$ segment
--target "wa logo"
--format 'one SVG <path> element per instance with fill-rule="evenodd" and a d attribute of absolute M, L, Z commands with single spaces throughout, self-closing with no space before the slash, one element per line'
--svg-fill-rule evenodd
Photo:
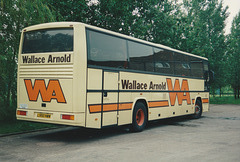
<path fill-rule="evenodd" d="M 37 101 L 39 95 L 40 93 L 43 102 L 51 102 L 52 99 L 56 99 L 58 103 L 66 103 L 66 100 L 63 93 L 61 86 L 59 82 L 59 80 L 49 80 L 47 87 L 44 79 L 39 79 L 35 80 L 34 85 L 32 85 L 32 83 L 31 79 L 25 79 L 24 81 L 26 88 L 29 100 L 32 101 Z"/>
<path fill-rule="evenodd" d="M 174 106 L 176 101 L 176 97 L 178 100 L 178 104 L 181 105 L 182 105 L 183 100 L 184 101 L 186 101 L 188 105 L 191 104 L 190 95 L 189 90 L 188 81 L 184 79 L 182 81 L 181 88 L 180 85 L 179 79 L 176 79 L 174 85 L 174 86 L 173 88 L 172 81 L 172 80 L 168 78 L 167 77 L 167 82 L 168 90 L 170 91 L 169 94 L 170 98 L 171 106 Z M 174 92 L 171 92 L 172 91 Z"/>

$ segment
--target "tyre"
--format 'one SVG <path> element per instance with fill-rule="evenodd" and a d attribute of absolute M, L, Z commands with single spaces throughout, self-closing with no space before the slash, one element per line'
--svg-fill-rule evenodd
<path fill-rule="evenodd" d="M 136 132 L 140 132 L 143 131 L 147 123 L 147 110 L 145 104 L 141 103 L 143 102 L 137 102 L 135 106 L 133 111 L 132 124 L 132 131 Z"/>
<path fill-rule="evenodd" d="M 195 106 L 195 112 L 192 116 L 193 119 L 197 119 L 201 117 L 202 113 L 202 105 L 200 101 L 198 100 L 197 99 Z"/>

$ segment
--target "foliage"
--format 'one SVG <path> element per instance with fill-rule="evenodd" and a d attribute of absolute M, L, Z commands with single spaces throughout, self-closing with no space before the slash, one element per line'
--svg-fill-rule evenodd
<path fill-rule="evenodd" d="M 227 61 L 230 63 L 228 67 L 230 72 L 228 77 L 231 85 L 233 87 L 235 95 L 235 98 L 239 98 L 240 94 L 240 65 L 239 67 L 240 59 L 240 11 L 237 16 L 234 19 L 232 23 L 231 32 L 231 33 L 228 38 L 228 47 L 229 47 L 227 55 L 229 60 Z"/>
<path fill-rule="evenodd" d="M 228 15 L 227 10 L 229 8 L 223 8 L 222 0 L 219 4 L 218 0 L 184 0 L 184 8 L 186 9 L 187 13 L 184 18 L 185 22 L 185 30 L 183 32 L 185 39 L 183 39 L 181 49 L 188 52 L 202 56 L 207 57 L 209 60 L 210 69 L 215 72 L 215 78 L 214 82 L 211 87 L 213 89 L 213 93 L 217 88 L 221 88 L 227 85 L 225 77 L 226 72 L 225 63 L 225 59 L 224 55 L 226 51 L 225 35 L 224 34 L 225 21 Z"/>
<path fill-rule="evenodd" d="M 110 1 L 100 0 L 95 3 L 91 1 L 84 1 L 86 0 L 74 1 L 67 0 L 56 4 L 54 0 L 49 0 L 49 4 L 55 7 L 56 11 L 62 16 L 60 20 L 69 21 L 74 21 L 81 22 L 100 27 L 114 31 L 133 36 L 139 38 L 151 41 L 168 45 L 173 44 L 171 41 L 174 36 L 170 33 L 174 31 L 174 25 L 173 14 L 175 7 L 172 2 L 165 0 L 160 1 L 154 0 L 137 1 L 129 0 L 122 1 L 116 0 L 108 0 Z M 173 29 L 169 30 L 169 27 Z"/>
<path fill-rule="evenodd" d="M 32 1 L 24 0 L 17 1 L 13 0 L 1 0 L 0 17 L 0 45 L 1 43 L 0 49 L 1 53 L 0 54 L 0 74 L 1 72 L 0 81 L 0 120 L 5 120 L 9 119 L 14 120 L 15 118 L 15 113 L 17 98 L 16 94 L 17 88 L 16 84 L 17 80 L 17 57 L 21 30 L 26 26 L 47 22 L 55 21 L 54 12 L 50 11 L 49 7 L 40 0 L 36 0 Z"/>

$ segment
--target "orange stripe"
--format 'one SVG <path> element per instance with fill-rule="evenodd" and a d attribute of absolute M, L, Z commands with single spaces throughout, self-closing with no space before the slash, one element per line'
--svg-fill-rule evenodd
<path fill-rule="evenodd" d="M 120 104 L 119 105 L 119 110 L 131 110 L 132 108 L 132 104 L 134 103 L 122 103 Z"/>
<path fill-rule="evenodd" d="M 192 104 L 195 104 L 195 99 L 192 99 Z"/>
<path fill-rule="evenodd" d="M 205 103 L 209 103 L 209 99 L 207 98 L 201 100 L 203 101 L 201 102 Z"/>
<path fill-rule="evenodd" d="M 204 98 L 203 100 L 202 98 L 202 103 L 209 103 L 209 99 L 208 98 Z M 195 103 L 195 99 L 192 99 L 192 103 L 194 104 Z"/>
<path fill-rule="evenodd" d="M 169 106 L 169 105 L 168 101 L 151 101 L 153 102 L 149 102 L 149 108 L 158 107 L 160 107 Z"/>
<path fill-rule="evenodd" d="M 101 112 L 101 105 L 89 105 L 89 109 L 90 113 Z"/>
<path fill-rule="evenodd" d="M 103 112 L 108 111 L 117 111 L 117 104 L 104 104 L 103 107 Z"/>
<path fill-rule="evenodd" d="M 104 104 L 103 107 L 103 112 L 112 111 L 117 111 L 118 107 L 117 108 L 118 104 Z M 94 113 L 101 112 L 101 104 L 97 105 L 89 105 L 89 109 L 90 113 Z M 131 110 L 132 108 L 132 104 L 134 103 L 122 103 L 120 104 L 119 105 L 119 110 Z"/>

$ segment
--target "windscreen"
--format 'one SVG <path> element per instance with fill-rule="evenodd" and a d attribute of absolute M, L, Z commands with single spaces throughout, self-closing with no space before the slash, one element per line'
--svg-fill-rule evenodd
<path fill-rule="evenodd" d="M 47 29 L 25 32 L 24 35 L 23 43 L 22 54 L 35 53 L 54 52 L 58 52 L 73 51 L 73 28 L 58 28 L 56 29 Z"/>

